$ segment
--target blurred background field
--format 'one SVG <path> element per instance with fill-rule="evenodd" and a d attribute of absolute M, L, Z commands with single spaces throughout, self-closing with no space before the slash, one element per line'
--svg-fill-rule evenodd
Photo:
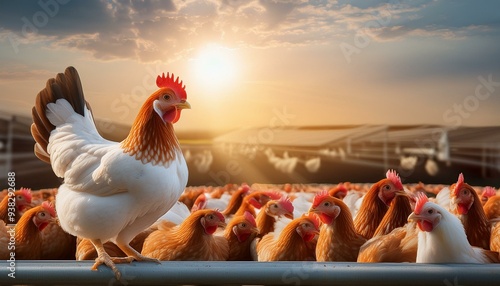
<path fill-rule="evenodd" d="M 205 185 L 220 186 L 230 183 L 310 184 L 314 183 L 331 184 L 342 182 L 375 182 L 390 168 L 397 170 L 404 183 L 449 184 L 455 182 L 458 174 L 462 172 L 471 184 L 481 186 L 491 185 L 498 188 L 500 184 L 500 127 L 462 127 L 458 128 L 426 125 L 415 126 L 363 125 L 345 126 L 299 127 L 288 126 L 244 128 L 222 132 L 206 132 L 180 131 L 178 135 L 190 172 L 188 186 L 198 186 Z M 15 172 L 16 186 L 37 189 L 57 187 L 61 181 L 53 173 L 50 166 L 37 159 L 33 152 L 34 141 L 30 133 L 31 118 L 4 113 L 0 118 L 0 165 L 1 189 L 7 188 L 7 172 Z M 108 139 L 118 141 L 125 138 L 130 126 L 114 124 L 112 128 L 100 128 L 114 131 L 101 134 Z M 102 126 L 103 122 L 97 121 L 97 126 Z"/>

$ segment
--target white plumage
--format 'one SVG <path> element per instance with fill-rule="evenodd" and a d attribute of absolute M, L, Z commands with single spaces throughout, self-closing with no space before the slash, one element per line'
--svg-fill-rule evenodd
<path fill-rule="evenodd" d="M 188 179 L 188 169 L 174 133 L 172 125 L 180 116 L 180 110 L 191 106 L 185 101 L 186 95 L 182 82 L 172 80 L 174 75 L 158 77 L 157 82 L 159 89 L 149 97 L 142 107 L 128 137 L 122 142 L 112 142 L 101 137 L 97 130 L 90 110 L 84 98 L 78 74 L 74 68 L 70 67 L 62 74 L 58 74 L 57 78 L 49 80 L 46 88 L 39 93 L 33 112 L 32 134 L 36 141 L 35 154 L 44 161 L 50 163 L 55 174 L 65 180 L 59 188 L 56 198 L 56 207 L 60 224 L 65 231 L 73 235 L 91 240 L 99 255 L 92 269 L 103 263 L 111 267 L 119 279 L 121 275 L 114 265 L 115 260 L 121 262 L 134 260 L 154 260 L 143 256 L 128 245 L 136 235 L 151 225 L 175 204 L 184 190 Z M 109 240 L 113 242 L 129 257 L 125 259 L 114 259 L 109 257 L 101 245 Z"/>
<path fill-rule="evenodd" d="M 416 261 L 418 263 L 491 263 L 491 254 L 496 255 L 494 253 L 477 247 L 472 247 L 469 243 L 463 226 L 458 218 L 436 203 L 431 202 L 427 202 L 418 210 L 418 214 L 412 213 L 408 218 L 415 221 L 419 224 L 420 230 L 418 234 L 418 247 Z M 495 257 L 498 263 L 498 252 Z M 427 226 L 420 226 L 427 223 Z"/>

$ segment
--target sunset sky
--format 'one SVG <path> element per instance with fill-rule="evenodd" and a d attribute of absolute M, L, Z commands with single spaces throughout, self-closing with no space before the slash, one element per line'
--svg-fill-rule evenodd
<path fill-rule="evenodd" d="M 79 72 L 86 98 L 91 103 L 96 119 L 130 124 L 145 98 L 156 89 L 155 80 L 160 72 L 172 72 L 184 81 L 192 109 L 184 111 L 175 129 L 182 130 L 229 130 L 246 126 L 269 126 L 277 123 L 290 126 L 371 124 L 499 125 L 500 119 L 500 2 L 447 0 L 425 1 L 377 1 L 373 0 L 341 1 L 275 1 L 271 0 L 251 1 L 226 0 L 220 1 L 113 1 L 42 0 L 38 1 L 0 1 L 0 111 L 29 115 L 36 95 L 45 85 L 46 80 L 72 64 Z"/>

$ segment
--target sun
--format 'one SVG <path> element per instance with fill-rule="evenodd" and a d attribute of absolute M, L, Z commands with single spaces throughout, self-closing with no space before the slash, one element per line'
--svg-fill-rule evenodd
<path fill-rule="evenodd" d="M 193 60 L 194 70 L 199 81 L 206 85 L 215 86 L 230 85 L 235 79 L 238 71 L 237 66 L 237 61 L 235 51 L 228 48 L 217 45 L 208 45 L 202 49 Z"/>

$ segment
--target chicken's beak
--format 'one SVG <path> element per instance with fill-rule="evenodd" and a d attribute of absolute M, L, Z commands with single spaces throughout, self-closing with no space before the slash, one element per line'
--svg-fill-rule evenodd
<path fill-rule="evenodd" d="M 217 227 L 225 228 L 226 227 L 226 223 L 221 221 L 217 224 L 219 226 Z"/>
<path fill-rule="evenodd" d="M 396 194 L 394 195 L 399 196 L 404 196 L 409 197 L 409 194 L 407 193 L 403 190 L 400 190 L 394 193 Z"/>
<path fill-rule="evenodd" d="M 408 221 L 417 221 L 422 219 L 422 216 L 418 215 L 413 212 L 408 216 Z"/>
<path fill-rule="evenodd" d="M 181 101 L 180 103 L 176 105 L 176 108 L 179 109 L 191 109 L 191 104 L 190 106 L 189 102 L 185 101 Z"/>
<path fill-rule="evenodd" d="M 288 212 L 284 214 L 285 217 L 289 219 L 292 219 L 293 221 L 294 217 L 293 213 Z"/>

